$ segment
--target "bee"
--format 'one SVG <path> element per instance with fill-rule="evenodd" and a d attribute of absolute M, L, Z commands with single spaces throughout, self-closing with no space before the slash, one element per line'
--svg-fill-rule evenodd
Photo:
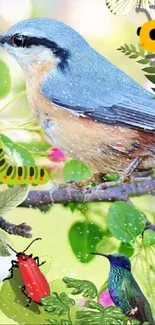
<path fill-rule="evenodd" d="M 20 184 L 22 185 L 27 184 L 32 184 L 33 186 L 47 183 L 49 180 L 49 175 L 47 171 L 43 168 L 37 166 L 31 167 L 33 166 L 13 166 L 8 163 L 5 157 L 3 148 L 1 142 L 0 144 L 0 183 L 6 184 L 12 186 Z"/>

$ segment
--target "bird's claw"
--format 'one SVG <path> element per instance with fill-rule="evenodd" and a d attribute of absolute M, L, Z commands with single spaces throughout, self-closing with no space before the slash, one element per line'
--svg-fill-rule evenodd
<path fill-rule="evenodd" d="M 136 308 L 133 308 L 127 312 L 127 316 L 134 316 L 137 311 L 138 311 L 138 307 L 134 307 Z"/>

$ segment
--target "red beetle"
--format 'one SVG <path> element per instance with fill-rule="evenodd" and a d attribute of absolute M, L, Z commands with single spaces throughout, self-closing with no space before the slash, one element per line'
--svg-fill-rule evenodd
<path fill-rule="evenodd" d="M 22 288 L 21 289 L 24 294 L 29 298 L 29 302 L 27 306 L 29 306 L 31 300 L 39 304 L 41 304 L 41 298 L 50 295 L 50 288 L 48 283 L 45 277 L 40 270 L 39 267 L 45 263 L 46 262 L 41 262 L 43 263 L 39 264 L 39 258 L 37 257 L 32 258 L 32 254 L 28 255 L 25 254 L 25 252 L 32 244 L 33 243 L 38 240 L 41 240 L 41 238 L 36 238 L 31 242 L 23 252 L 16 252 L 10 245 L 6 245 L 10 248 L 15 252 L 17 257 L 17 261 L 13 260 L 11 261 L 12 265 L 12 266 L 9 270 L 11 273 L 10 277 L 4 279 L 3 281 L 13 278 L 13 269 L 14 267 L 19 268 L 20 273 L 24 284 Z M 25 291 L 26 289 L 27 293 Z"/>

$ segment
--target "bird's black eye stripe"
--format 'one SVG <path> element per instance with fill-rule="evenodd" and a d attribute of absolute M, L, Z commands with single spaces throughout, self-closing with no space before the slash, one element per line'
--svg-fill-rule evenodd
<path fill-rule="evenodd" d="M 24 36 L 19 34 L 15 34 L 14 37 L 13 35 L 11 39 L 13 46 L 18 47 L 25 47 L 26 45 L 27 40 L 27 36 Z"/>

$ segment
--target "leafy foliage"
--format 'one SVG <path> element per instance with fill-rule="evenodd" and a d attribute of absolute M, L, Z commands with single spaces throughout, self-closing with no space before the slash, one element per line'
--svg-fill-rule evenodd
<path fill-rule="evenodd" d="M 95 257 L 89 253 L 94 250 L 95 250 L 96 245 L 101 239 L 103 235 L 103 232 L 101 228 L 97 225 L 93 223 L 87 222 L 75 222 L 71 227 L 68 234 L 70 244 L 73 251 L 75 255 L 79 260 L 82 263 L 87 263 L 91 261 L 91 260 Z"/>
<path fill-rule="evenodd" d="M 11 87 L 11 79 L 9 70 L 6 64 L 1 60 L 0 61 L 0 98 L 2 98 L 6 96 L 9 92 Z"/>
<path fill-rule="evenodd" d="M 108 324 L 114 325 L 118 324 L 119 325 L 123 325 L 127 324 L 128 319 L 122 312 L 120 308 L 116 307 L 112 307 L 112 306 L 106 309 L 101 305 L 98 303 L 94 301 L 88 301 L 86 304 L 87 307 L 93 310 L 89 311 L 78 311 L 76 315 L 77 319 L 77 325 L 89 324 L 94 325 L 99 325 L 103 324 L 106 325 L 110 325 Z"/>
<path fill-rule="evenodd" d="M 53 325 L 72 325 L 72 322 L 68 320 L 62 319 L 61 320 L 59 323 L 56 319 L 48 319 L 48 322 Z"/>
<path fill-rule="evenodd" d="M 55 292 L 54 292 L 49 296 L 43 297 L 41 300 L 42 303 L 45 310 L 49 312 L 51 314 L 56 314 L 54 315 L 62 316 L 67 314 L 71 306 L 75 305 L 75 301 L 67 296 L 66 292 L 65 294 L 64 292 L 59 295 Z"/>
<path fill-rule="evenodd" d="M 64 180 L 67 181 L 74 181 L 78 182 L 86 180 L 91 176 L 92 176 L 93 172 L 84 164 L 79 162 L 79 161 L 74 160 L 70 160 L 65 164 L 64 171 Z"/>
<path fill-rule="evenodd" d="M 155 245 L 155 232 L 152 230 L 150 229 L 148 229 L 144 231 L 143 238 L 143 243 L 145 247 L 146 247 L 150 246 Z"/>
<path fill-rule="evenodd" d="M 108 213 L 108 222 L 109 228 L 113 235 L 117 238 L 123 242 L 133 242 L 136 237 L 143 232 L 146 223 L 143 215 L 140 211 L 133 206 L 130 205 L 124 202 L 114 202 L 110 207 Z"/>
<path fill-rule="evenodd" d="M 93 300 L 97 295 L 98 293 L 96 287 L 92 282 L 85 280 L 79 280 L 71 278 L 65 277 L 64 276 L 63 280 L 66 284 L 68 288 L 74 288 L 74 289 L 71 293 L 72 295 L 76 295 L 82 293 L 83 297 L 91 297 Z"/>
<path fill-rule="evenodd" d="M 22 185 L 24 186 L 18 185 L 11 188 L 10 188 L 6 190 L 1 192 L 0 199 L 0 215 L 3 215 L 7 212 L 13 208 L 17 207 L 20 203 L 22 203 L 27 196 L 29 191 L 29 186 L 27 185 Z"/>
<path fill-rule="evenodd" d="M 139 43 L 139 50 L 137 50 L 135 46 L 131 44 L 130 46 L 126 44 L 123 45 L 125 46 L 121 46 L 117 49 L 126 55 L 129 56 L 130 59 L 136 59 L 140 57 L 143 59 L 138 60 L 137 63 L 144 64 L 142 65 L 148 64 L 152 61 L 151 59 L 147 59 L 145 55 L 145 52 L 145 51 Z M 155 84 L 155 67 L 153 66 L 149 66 L 141 70 L 150 74 L 145 74 L 145 77 L 154 84 Z M 155 88 L 153 88 L 152 89 L 155 93 Z M 150 54 L 148 53 L 146 53 L 146 54 Z"/>

